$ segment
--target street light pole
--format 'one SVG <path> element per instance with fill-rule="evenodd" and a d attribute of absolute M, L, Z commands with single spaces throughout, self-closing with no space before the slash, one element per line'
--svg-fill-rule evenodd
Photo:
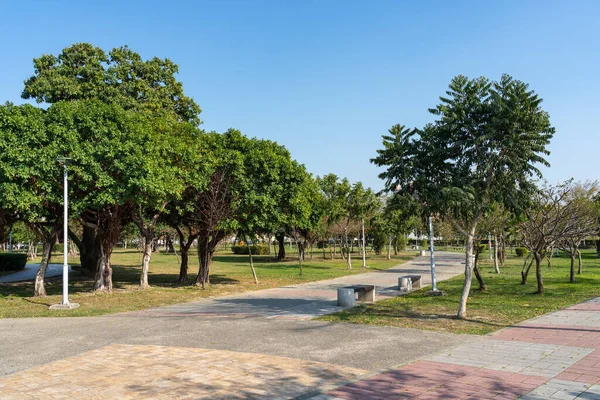
<path fill-rule="evenodd" d="M 63 166 L 63 187 L 64 209 L 63 232 L 64 255 L 63 256 L 63 282 L 62 301 L 60 304 L 52 305 L 49 309 L 73 309 L 79 307 L 79 304 L 75 303 L 70 303 L 68 299 L 68 280 L 69 276 L 68 253 L 68 177 L 67 166 L 70 160 L 69 158 L 60 157 L 56 160 Z"/>
<path fill-rule="evenodd" d="M 431 270 L 432 290 L 433 292 L 437 292 L 437 288 L 436 275 L 435 267 L 434 246 L 434 238 L 433 234 L 434 234 L 432 221 L 432 217 L 430 215 L 428 221 L 429 222 L 430 240 L 430 258 Z"/>
<path fill-rule="evenodd" d="M 63 233 L 64 254 L 63 271 L 63 288 L 62 305 L 69 305 L 68 294 L 68 274 L 69 270 L 68 261 L 68 179 L 67 164 L 66 159 L 63 164 L 64 170 L 64 210 Z"/>

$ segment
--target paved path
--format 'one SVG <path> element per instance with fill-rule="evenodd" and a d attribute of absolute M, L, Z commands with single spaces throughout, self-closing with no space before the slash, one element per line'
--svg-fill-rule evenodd
<path fill-rule="evenodd" d="M 9 283 L 25 281 L 30 281 L 34 280 L 36 275 L 39 268 L 39 264 L 26 264 L 25 268 L 20 271 L 0 277 L 0 283 Z M 63 264 L 49 264 L 47 268 L 45 276 L 46 278 L 58 276 L 61 276 L 63 272 Z M 71 269 L 69 266 L 69 272 Z"/>
<path fill-rule="evenodd" d="M 446 348 L 479 339 L 470 336 L 388 327 L 333 323 L 308 319 L 334 309 L 336 286 L 358 282 L 375 284 L 383 295 L 399 294 L 393 287 L 399 275 L 421 272 L 428 283 L 428 258 L 420 257 L 392 270 L 368 273 L 339 279 L 194 302 L 183 305 L 132 313 L 86 318 L 41 318 L 0 320 L 0 375 L 0 399 L 53 398 L 205 398 L 209 399 L 256 398 L 291 398 L 342 384 L 360 376 L 434 354 Z M 461 256 L 457 254 L 440 254 L 438 269 L 440 280 L 462 273 Z"/>
<path fill-rule="evenodd" d="M 377 300 L 400 295 L 398 288 L 398 277 L 409 274 L 417 274 L 422 276 L 422 285 L 431 285 L 430 265 L 428 257 L 419 257 L 411 261 L 383 271 L 378 271 L 308 283 L 245 293 L 211 299 L 203 299 L 182 304 L 130 313 L 127 315 L 160 316 L 225 316 L 248 317 L 264 317 L 276 319 L 310 319 L 342 310 L 337 304 L 337 288 L 357 284 L 367 284 L 376 286 Z M 464 272 L 463 256 L 455 253 L 440 253 L 436 255 L 437 281 L 445 280 Z"/>
<path fill-rule="evenodd" d="M 393 369 L 311 398 L 315 400 L 336 399 L 449 399 L 520 399 L 531 400 L 554 399 L 600 399 L 600 297 L 553 313 L 547 314 L 486 336 L 483 340 L 462 344 L 456 347 L 422 359 L 397 369 Z"/>

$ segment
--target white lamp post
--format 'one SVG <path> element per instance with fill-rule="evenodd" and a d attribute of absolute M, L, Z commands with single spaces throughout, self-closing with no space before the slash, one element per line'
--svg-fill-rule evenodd
<path fill-rule="evenodd" d="M 64 255 L 63 268 L 63 286 L 62 301 L 61 303 L 50 306 L 50 309 L 73 309 L 79 307 L 79 304 L 75 303 L 70 303 L 68 299 L 68 277 L 69 273 L 68 256 L 68 179 L 67 166 L 71 158 L 61 157 L 56 159 L 64 169 L 63 177 L 64 195 L 64 209 L 63 232 Z"/>

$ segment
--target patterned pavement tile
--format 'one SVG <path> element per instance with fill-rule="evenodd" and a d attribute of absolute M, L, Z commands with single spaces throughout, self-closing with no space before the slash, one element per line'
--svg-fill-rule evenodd
<path fill-rule="evenodd" d="M 533 390 L 519 399 L 524 400 L 546 400 L 553 399 L 570 400 L 584 398 L 586 397 L 579 397 L 590 388 L 590 385 L 583 383 L 567 381 L 557 379 L 553 379 Z"/>
<path fill-rule="evenodd" d="M 553 344 L 568 346 L 600 349 L 600 328 L 563 325 L 542 325 L 524 324 L 504 329 L 491 334 L 487 338 L 496 340 L 517 341 L 536 343 Z"/>
<path fill-rule="evenodd" d="M 565 325 L 576 326 L 595 327 L 600 328 L 600 312 L 583 312 L 575 310 L 571 310 L 565 309 L 548 314 L 526 321 L 523 325 Z"/>
<path fill-rule="evenodd" d="M 541 384 L 545 383 L 547 379 L 508 372 L 486 370 L 480 368 L 427 361 L 418 361 L 399 369 L 381 374 L 337 389 L 327 393 L 330 398 L 336 398 L 352 400 L 375 399 L 393 399 L 412 398 L 421 400 L 430 399 L 513 399 L 530 391 Z"/>
<path fill-rule="evenodd" d="M 150 398 L 173 399 L 238 399 L 257 398 L 274 399 L 294 397 L 314 390 L 322 385 L 339 384 L 365 374 L 364 370 L 274 356 L 226 351 L 162 346 L 122 345 L 111 345 L 91 351 L 72 357 L 12 374 L 0 379 L 0 399 L 140 399 Z"/>
<path fill-rule="evenodd" d="M 487 339 L 459 346 L 447 352 L 427 358 L 427 360 L 439 362 L 470 366 L 502 371 L 552 378 L 559 374 L 593 351 L 594 349 L 546 344 L 496 340 Z"/>
<path fill-rule="evenodd" d="M 600 350 L 596 350 L 568 368 L 564 372 L 557 376 L 557 379 L 593 384 L 600 381 Z"/>

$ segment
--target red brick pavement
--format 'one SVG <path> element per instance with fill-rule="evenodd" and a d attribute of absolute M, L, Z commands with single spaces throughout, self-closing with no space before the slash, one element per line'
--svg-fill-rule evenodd
<path fill-rule="evenodd" d="M 332 391 L 326 394 L 339 398 L 352 400 L 367 399 L 401 399 L 412 398 L 421 400 L 438 399 L 513 399 L 528 392 L 546 382 L 547 378 L 484 369 L 473 367 L 427 361 L 418 361 L 399 369 L 381 374 Z"/>
<path fill-rule="evenodd" d="M 568 368 L 562 373 L 555 378 L 559 379 L 579 382 L 593 384 L 600 381 L 600 350 L 596 350 Z"/>
<path fill-rule="evenodd" d="M 571 306 L 566 308 L 566 310 L 587 311 L 600 311 L 600 302 L 584 302 L 586 303 L 582 303 Z"/>
<path fill-rule="evenodd" d="M 551 344 L 579 347 L 600 349 L 600 328 L 583 326 L 561 325 L 519 325 L 491 334 L 486 338 L 499 340 Z"/>

